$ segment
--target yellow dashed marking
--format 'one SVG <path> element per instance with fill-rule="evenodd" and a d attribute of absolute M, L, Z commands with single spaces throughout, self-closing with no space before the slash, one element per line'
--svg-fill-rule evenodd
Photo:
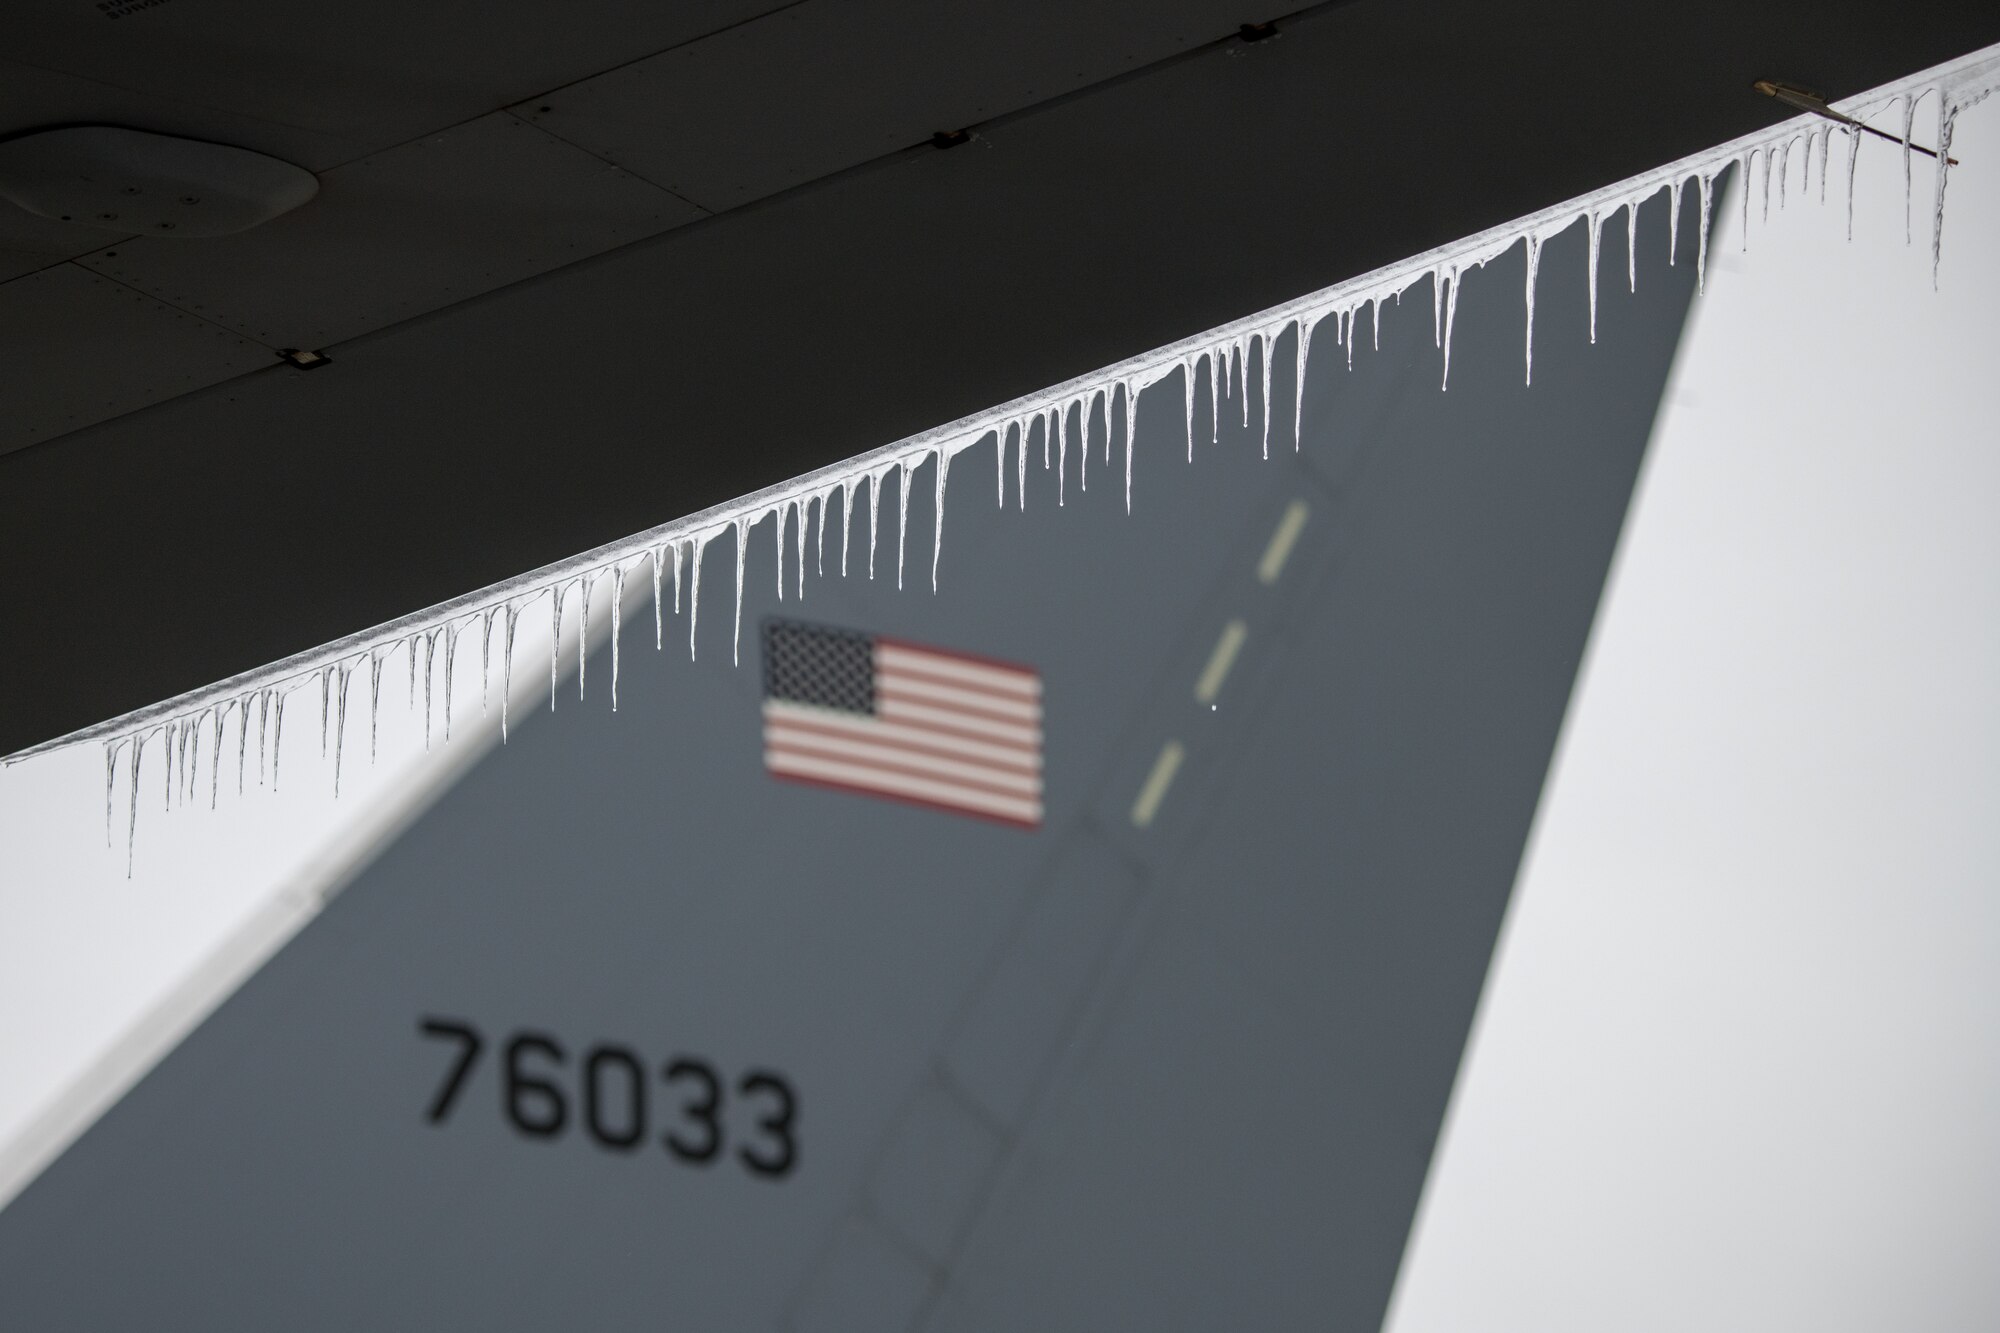
<path fill-rule="evenodd" d="M 1242 620 L 1231 620 L 1223 629 L 1195 686 L 1195 697 L 1198 702 L 1211 705 L 1215 702 L 1247 636 L 1247 627 Z"/>
<path fill-rule="evenodd" d="M 1287 507 L 1280 519 L 1258 565 L 1257 572 L 1259 581 L 1266 585 L 1274 584 L 1280 576 L 1308 517 L 1310 507 L 1302 500 L 1294 500 Z"/>
<path fill-rule="evenodd" d="M 1134 826 L 1143 829 L 1151 825 L 1185 757 L 1184 748 L 1176 739 L 1165 743 L 1140 790 L 1131 810 L 1131 820 Z"/>

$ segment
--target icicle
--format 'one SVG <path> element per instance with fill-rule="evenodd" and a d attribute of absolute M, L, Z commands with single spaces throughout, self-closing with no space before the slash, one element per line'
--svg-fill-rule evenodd
<path fill-rule="evenodd" d="M 1138 403 L 1138 393 L 1133 380 L 1129 378 L 1123 381 L 1124 399 L 1126 407 L 1124 437 L 1125 467 L 1125 505 L 1127 516 L 1131 513 L 1133 454 L 1136 432 L 1136 418 Z"/>
<path fill-rule="evenodd" d="M 424 729 L 424 752 L 429 753 L 431 737 L 433 675 L 436 640 L 436 631 L 425 636 L 425 653 L 423 679 Z M 371 762 L 373 758 L 374 741 L 371 734 Z"/>
<path fill-rule="evenodd" d="M 804 503 L 795 501 L 793 505 L 797 548 L 797 580 L 796 593 L 798 598 L 802 603 L 805 580 L 806 568 L 805 552 L 807 527 L 810 521 L 810 510 Z"/>
<path fill-rule="evenodd" d="M 1380 352 L 1381 307 L 1381 301 L 1378 295 L 1371 300 L 1373 323 L 1373 350 Z"/>
<path fill-rule="evenodd" d="M 1444 278 L 1444 269 L 1440 266 L 1431 271 L 1433 298 L 1434 328 L 1434 347 L 1442 348 L 1442 305 Z"/>
<path fill-rule="evenodd" d="M 1589 321 L 1590 341 L 1594 346 L 1597 307 L 1598 271 L 1601 236 L 1602 213 L 1594 209 L 1586 214 L 1588 245 Z"/>
<path fill-rule="evenodd" d="M 662 561 L 662 547 L 655 546 L 650 550 L 653 586 L 653 604 L 656 626 L 656 651 L 663 651 Z"/>
<path fill-rule="evenodd" d="M 580 594 L 578 653 L 579 679 L 579 700 L 584 700 L 587 671 L 587 659 L 590 645 L 589 628 L 593 582 L 588 574 L 578 578 L 576 585 Z"/>
<path fill-rule="evenodd" d="M 945 511 L 947 473 L 953 450 L 942 447 L 935 455 L 934 530 L 932 578 L 934 594 L 938 591 Z M 1066 445 L 1066 437 L 1059 433 L 1058 465 L 1059 469 L 1059 504 L 1061 486 L 1060 475 L 1061 455 Z"/>
<path fill-rule="evenodd" d="M 815 497 L 816 523 L 815 527 L 816 549 L 816 576 L 824 580 L 824 552 L 828 502 L 832 494 L 832 488 Z"/>
<path fill-rule="evenodd" d="M 491 631 L 494 616 L 498 608 L 488 607 L 483 614 L 481 650 L 481 717 L 487 716 L 490 673 L 490 653 Z"/>
<path fill-rule="evenodd" d="M 381 656 L 372 650 L 369 654 L 370 680 L 370 759 L 371 766 L 376 760 L 378 733 L 377 725 L 379 709 L 379 695 Z M 415 648 L 416 640 L 414 636 L 406 641 L 408 655 L 412 664 L 412 677 L 414 677 Z"/>
<path fill-rule="evenodd" d="M 1628 292 L 1636 294 L 1636 261 L 1637 201 L 1628 199 L 1625 206 L 1628 235 Z"/>
<path fill-rule="evenodd" d="M 406 707 L 414 707 L 415 697 L 416 651 L 415 646 L 416 636 L 412 635 L 403 642 L 407 652 L 409 682 L 406 703 Z"/>
<path fill-rule="evenodd" d="M 273 715 L 270 768 L 272 792 L 277 793 L 279 780 L 279 768 L 282 752 L 282 729 L 287 692 L 280 690 L 275 693 Z"/>
<path fill-rule="evenodd" d="M 329 717 L 331 674 L 334 668 L 330 666 L 320 671 L 319 678 L 321 695 L 322 749 L 322 759 L 326 757 L 327 735 Z"/>
<path fill-rule="evenodd" d="M 1344 346 L 1347 370 L 1351 372 L 1353 368 L 1354 344 L 1354 327 L 1359 308 L 1341 312 L 1340 317 L 1341 322 L 1339 337 Z"/>
<path fill-rule="evenodd" d="M 335 732 L 333 743 L 334 770 L 333 777 L 333 787 L 335 798 L 339 796 L 343 754 L 347 689 L 352 667 L 343 665 L 339 670 L 337 689 Z"/>
<path fill-rule="evenodd" d="M 1271 334 L 1267 329 L 1259 333 L 1262 393 L 1261 400 L 1262 456 L 1267 459 L 1272 410 L 1272 382 L 1273 348 Z"/>
<path fill-rule="evenodd" d="M 244 696 L 239 701 L 239 748 L 238 791 L 239 797 L 243 794 L 247 761 L 247 743 L 249 723 L 249 696 Z"/>
<path fill-rule="evenodd" d="M 1829 127 L 1827 130 L 1818 135 L 1820 197 L 1819 201 L 1823 206 L 1826 196 L 1828 169 L 1828 156 L 1832 131 Z"/>
<path fill-rule="evenodd" d="M 912 464 L 907 458 L 898 462 L 899 473 L 897 575 L 897 589 L 902 590 L 908 520 L 908 505 Z M 1045 451 L 1046 447 L 1046 432 L 1045 428 Z"/>
<path fill-rule="evenodd" d="M 164 808 L 170 810 L 173 797 L 185 783 L 188 733 L 188 724 L 184 721 L 176 724 L 171 733 L 175 738 L 173 762 L 168 765 L 167 799 Z"/>
<path fill-rule="evenodd" d="M 1005 481 L 1006 443 L 1007 427 L 1004 422 L 994 429 L 996 445 L 996 491 L 998 507 L 1004 511 L 1005 499 Z"/>
<path fill-rule="evenodd" d="M 1455 321 L 1455 311 L 1462 274 L 1458 267 L 1454 266 L 1450 270 L 1445 300 L 1445 317 L 1443 339 L 1443 376 L 1441 382 L 1441 391 L 1447 390 L 1449 373 L 1453 326 Z"/>
<path fill-rule="evenodd" d="M 620 645 L 624 575 L 624 566 L 618 565 L 613 568 L 612 631 L 612 665 L 611 706 L 614 713 L 618 710 L 618 689 L 620 669 Z"/>
<path fill-rule="evenodd" d="M 1784 144 L 1775 146 L 1773 151 L 1776 155 L 1778 182 L 1779 205 L 1782 212 L 1787 201 L 1788 189 L 1787 181 L 1790 150 L 1793 141 L 1787 140 Z M 1768 219 L 1768 199 L 1769 193 L 1770 159 L 1767 159 L 1765 191 L 1766 199 L 1765 212 Z"/>
<path fill-rule="evenodd" d="M 1710 227 L 1714 176 L 1710 173 L 1702 173 L 1698 175 L 1699 213 L 1697 270 L 1699 291 L 1705 292 L 1705 259 Z"/>
<path fill-rule="evenodd" d="M 259 723 L 260 785 L 263 785 L 266 766 L 266 723 L 271 710 L 272 692 L 267 690 L 260 693 Z M 276 761 L 275 743 L 271 753 L 270 765 L 272 785 L 275 791 Z M 281 718 L 283 694 L 278 694 L 279 712 Z"/>
<path fill-rule="evenodd" d="M 1524 238 L 1525 250 L 1525 294 L 1526 318 L 1524 383 L 1532 385 L 1532 345 L 1536 287 L 1542 238 L 1531 230 Z"/>
<path fill-rule="evenodd" d="M 1770 190 L 1774 168 L 1774 156 L 1778 150 L 1776 145 L 1761 149 L 1764 165 L 1761 194 L 1761 221 L 1768 226 L 1770 206 Z"/>
<path fill-rule="evenodd" d="M 1913 190 L 1911 141 L 1918 96 L 1907 95 L 1902 99 L 1904 115 L 1901 145 L 1905 186 L 1905 211 L 1906 245 L 1910 244 L 1912 239 L 1911 222 L 1911 201 Z"/>
<path fill-rule="evenodd" d="M 564 588 L 558 583 L 550 588 L 552 638 L 550 656 L 550 712 L 554 711 L 556 706 L 558 663 L 561 638 L 561 608 Z"/>
<path fill-rule="evenodd" d="M 1938 125 L 1936 152 L 1936 179 L 1932 225 L 1932 274 L 1934 291 L 1938 287 L 1945 202 L 1948 179 L 1949 157 L 1958 107 L 1948 105 L 1942 89 L 1939 94 Z"/>
<path fill-rule="evenodd" d="M 1848 240 L 1854 240 L 1854 168 L 1862 156 L 1862 132 L 1853 128 L 1848 128 Z"/>
<path fill-rule="evenodd" d="M 1207 377 L 1210 390 L 1211 408 L 1211 445 L 1219 444 L 1219 418 L 1221 399 L 1221 393 L 1216 377 L 1214 352 L 1212 348 L 1204 348 L 1199 354 L 1199 362 Z"/>
<path fill-rule="evenodd" d="M 135 735 L 130 744 L 130 759 L 128 831 L 128 879 L 132 876 L 133 862 L 133 851 L 136 841 L 136 826 L 142 755 L 145 737 Z"/>
<path fill-rule="evenodd" d="M 1756 151 L 1752 150 L 1737 158 L 1738 174 L 1741 184 L 1741 225 L 1740 248 L 1747 253 L 1750 216 L 1750 200 L 1752 185 L 1752 170 L 1756 156 Z"/>
<path fill-rule="evenodd" d="M 1192 357 L 1182 357 L 1181 364 L 1184 392 L 1184 420 L 1186 439 L 1186 457 L 1188 462 L 1192 464 L 1194 441 L 1193 429 L 1194 407 L 1194 374 Z"/>
<path fill-rule="evenodd" d="M 735 564 L 736 570 L 735 593 L 735 611 L 732 650 L 732 664 L 740 664 L 740 636 L 743 600 L 745 563 L 747 548 L 747 532 L 750 521 L 739 517 L 734 523 L 735 531 Z"/>
<path fill-rule="evenodd" d="M 444 738 L 448 745 L 451 736 L 453 694 L 453 678 L 456 644 L 463 626 L 450 627 L 445 630 L 446 637 L 443 712 Z"/>
<path fill-rule="evenodd" d="M 1056 469 L 1058 481 L 1058 503 L 1061 508 L 1065 502 L 1067 442 L 1067 427 L 1068 405 L 1065 404 L 1063 414 L 1058 423 L 1058 436 Z"/>
<path fill-rule="evenodd" d="M 694 661 L 696 652 L 696 633 L 698 617 L 699 588 L 703 556 L 707 538 L 697 538 L 691 548 L 690 594 L 689 607 L 689 638 L 690 660 Z"/>
<path fill-rule="evenodd" d="M 672 545 L 673 560 L 674 613 L 679 614 L 680 608 L 683 555 L 683 545 L 677 542 Z"/>
<path fill-rule="evenodd" d="M 1017 504 L 1020 511 L 1025 511 L 1026 480 L 1030 425 L 1024 417 L 1017 424 L 1018 438 L 1016 458 L 1017 462 Z"/>
<path fill-rule="evenodd" d="M 1670 267 L 1675 266 L 1677 255 L 1678 220 L 1685 181 L 1680 177 L 1675 177 L 1669 184 L 1669 220 L 1670 248 L 1669 257 Z"/>
<path fill-rule="evenodd" d="M 1294 446 L 1297 453 L 1302 447 L 1302 411 L 1305 392 L 1306 371 L 1314 322 L 1310 317 L 1303 317 L 1295 323 Z"/>
<path fill-rule="evenodd" d="M 1240 406 L 1244 415 L 1244 430 L 1250 429 L 1250 334 L 1236 334 L 1236 346 L 1230 347 L 1230 358 L 1236 365 L 1236 406 Z M 1112 411 L 1109 403 L 1104 408 L 1104 428 L 1109 431 L 1112 424 Z"/>
<path fill-rule="evenodd" d="M 503 744 L 507 742 L 509 730 L 509 715 L 511 692 L 511 669 L 516 629 L 519 611 L 517 607 L 511 603 L 506 606 L 504 613 L 503 680 L 501 724 Z"/>
<path fill-rule="evenodd" d="M 213 737 L 211 761 L 211 809 L 216 809 L 222 753 L 221 747 L 225 715 L 225 708 L 219 707 L 211 710 Z"/>
<path fill-rule="evenodd" d="M 869 500 L 869 546 L 868 577 L 873 580 L 875 572 L 875 557 L 879 525 L 879 504 L 882 473 L 873 471 L 867 477 Z M 1022 485 L 1025 490 L 1025 461 L 1026 437 L 1024 429 L 1021 437 L 1022 475 Z"/>
<path fill-rule="evenodd" d="M 106 844 L 108 849 L 113 846 L 114 792 L 118 742 L 115 740 L 105 743 L 104 752 L 106 764 L 105 802 L 106 814 Z"/>
<path fill-rule="evenodd" d="M 784 505 L 773 506 L 771 514 L 774 524 L 774 545 L 776 560 L 776 584 L 778 600 L 782 603 L 784 596 L 786 509 Z"/>

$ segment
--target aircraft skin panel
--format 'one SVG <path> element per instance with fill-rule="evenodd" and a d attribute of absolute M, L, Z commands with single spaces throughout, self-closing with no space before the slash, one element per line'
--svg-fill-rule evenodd
<path fill-rule="evenodd" d="M 691 665 L 672 621 L 658 655 L 640 610 L 626 616 L 617 714 L 600 652 L 586 697 L 516 712 L 511 734 L 0 1215 L 0 1327 L 63 1331 L 162 1323 L 213 1330 L 654 1325 L 744 1328 L 1379 1327 L 1556 734 L 1694 283 L 1690 267 L 1665 268 L 1665 218 L 1642 220 L 1639 294 L 1603 291 L 1594 348 L 1581 322 L 1583 237 L 1561 236 L 1544 253 L 1535 386 L 1520 384 L 1518 255 L 1471 276 L 1446 394 L 1425 301 L 1387 311 L 1379 355 L 1315 339 L 1302 452 L 1291 452 L 1289 378 L 1278 374 L 1271 459 L 1226 401 L 1216 445 L 1198 393 L 1191 465 L 1174 385 L 1142 406 L 1131 513 L 1094 436 L 1087 492 L 1071 465 L 1062 506 L 1033 446 L 1026 508 L 1000 507 L 973 454 L 950 497 L 940 596 L 927 591 L 930 478 L 913 482 L 910 588 L 896 592 L 894 494 L 870 583 L 863 504 L 848 574 L 777 582 L 768 530 L 750 543 L 741 668 L 710 652 Z M 1042 680 L 1045 821 L 1036 831 L 776 780 L 763 767 L 761 624 L 773 615 L 1027 665 Z M 733 552 L 712 549 L 704 587 L 728 592 Z"/>

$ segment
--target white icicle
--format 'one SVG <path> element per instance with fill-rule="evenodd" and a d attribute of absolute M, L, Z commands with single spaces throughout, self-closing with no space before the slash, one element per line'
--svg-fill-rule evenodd
<path fill-rule="evenodd" d="M 1791 142 L 1787 141 L 1775 148 L 1778 179 L 1778 194 L 1780 211 L 1784 209 L 1788 195 L 1788 186 L 1787 182 Z M 1766 215 L 1768 218 L 1768 203 L 1770 166 L 1767 160 L 1766 179 Z"/>
<path fill-rule="evenodd" d="M 871 472 L 866 478 L 868 485 L 869 525 L 868 576 L 872 582 L 875 574 L 875 555 L 878 542 L 880 489 L 883 473 Z M 1025 460 L 1026 438 L 1024 430 L 1021 437 L 1022 474 L 1022 485 L 1025 490 Z"/>
<path fill-rule="evenodd" d="M 1443 373 L 1441 381 L 1441 391 L 1448 390 L 1448 384 L 1453 328 L 1455 320 L 1455 311 L 1462 274 L 1455 265 L 1451 270 L 1447 279 L 1448 285 L 1445 297 L 1445 309 L 1443 343 Z"/>
<path fill-rule="evenodd" d="M 1762 150 L 1764 166 L 1761 194 L 1761 222 L 1768 224 L 1770 208 L 1770 190 L 1776 157 L 1780 147 L 1775 144 Z"/>
<path fill-rule="evenodd" d="M 1020 511 L 1025 511 L 1026 484 L 1030 426 L 1027 419 L 1023 418 L 1015 424 L 1018 437 L 1016 454 L 1017 505 Z"/>
<path fill-rule="evenodd" d="M 437 632 L 433 631 L 425 636 L 424 668 L 423 673 L 424 739 L 425 753 L 429 752 L 431 740 L 434 664 Z M 373 741 L 371 737 L 371 762 L 373 758 Z"/>
<path fill-rule="evenodd" d="M 934 594 L 938 591 L 945 513 L 947 473 L 952 454 L 950 449 L 940 449 L 935 456 L 934 529 L 932 580 Z M 1061 487 L 1060 472 L 1060 456 L 1067 439 L 1059 435 L 1059 504 Z"/>
<path fill-rule="evenodd" d="M 1670 246 L 1669 257 L 1670 267 L 1675 266 L 1677 255 L 1678 217 L 1680 211 L 1685 178 L 1675 177 L 1669 184 L 1669 232 Z"/>
<path fill-rule="evenodd" d="M 377 751 L 380 673 L 381 658 L 372 652 L 369 656 L 370 670 L 370 764 L 375 763 Z M 415 658 L 415 638 L 407 642 L 410 659 L 414 663 Z"/>
<path fill-rule="evenodd" d="M 1214 352 L 1212 348 L 1203 348 L 1198 355 L 1200 365 L 1206 374 L 1210 390 L 1211 408 L 1211 445 L 1219 443 L 1219 418 L 1221 399 L 1221 393 L 1216 378 Z"/>
<path fill-rule="evenodd" d="M 1524 383 L 1532 385 L 1532 348 L 1535 308 L 1536 285 L 1542 240 L 1539 234 L 1531 231 L 1524 237 L 1525 257 L 1525 298 L 1526 314 Z"/>
<path fill-rule="evenodd" d="M 511 690 L 511 670 L 518 612 L 517 606 L 510 604 L 504 610 L 503 677 L 501 728 L 503 744 L 507 743 Z"/>
<path fill-rule="evenodd" d="M 775 508 L 772 514 L 774 526 L 774 544 L 776 572 L 776 587 L 778 600 L 782 602 L 784 597 L 786 511 L 782 506 Z"/>
<path fill-rule="evenodd" d="M 113 845 L 113 800 L 117 755 L 119 744 L 115 739 L 104 743 L 103 750 L 106 763 L 105 801 L 106 817 L 106 845 L 109 850 Z"/>
<path fill-rule="evenodd" d="M 1186 440 L 1186 459 L 1190 464 L 1193 460 L 1194 437 L 1193 432 L 1194 406 L 1194 374 L 1192 357 L 1183 357 L 1181 365 L 1184 393 L 1184 420 Z"/>
<path fill-rule="evenodd" d="M 588 574 L 576 581 L 580 595 L 578 648 L 579 701 L 584 700 L 587 669 L 587 660 L 590 643 L 589 632 L 593 580 Z"/>
<path fill-rule="evenodd" d="M 618 690 L 620 670 L 620 643 L 624 578 L 624 567 L 614 565 L 613 576 L 612 622 L 612 637 L 611 646 L 612 662 L 611 707 L 614 714 L 618 709 Z"/>
<path fill-rule="evenodd" d="M 1752 185 L 1752 171 L 1757 151 L 1753 149 L 1738 159 L 1738 178 L 1741 184 L 1740 248 L 1747 253 L 1750 216 L 1750 204 Z"/>
<path fill-rule="evenodd" d="M 662 597 L 663 586 L 662 555 L 662 547 L 656 546 L 650 550 L 653 587 L 653 607 L 656 625 L 656 651 L 663 651 L 663 623 L 664 611 Z"/>
<path fill-rule="evenodd" d="M 1941 256 L 1942 232 L 1951 143 L 1954 136 L 1957 108 L 1949 105 L 1942 92 L 1939 99 L 1934 208 L 1932 223 L 1932 266 L 1933 288 L 1937 290 Z"/>
<path fill-rule="evenodd" d="M 326 757 L 327 735 L 329 720 L 331 674 L 334 668 L 329 666 L 320 673 L 319 681 L 321 694 L 322 758 Z"/>
<path fill-rule="evenodd" d="M 1058 503 L 1061 508 L 1065 503 L 1067 443 L 1067 409 L 1058 426 L 1057 462 L 1056 467 L 1058 483 Z"/>
<path fill-rule="evenodd" d="M 559 655 L 561 638 L 561 609 L 564 590 L 563 585 L 555 584 L 550 589 L 552 636 L 550 654 L 550 711 L 554 712 L 556 705 Z"/>
<path fill-rule="evenodd" d="M 1302 316 L 1295 326 L 1294 444 L 1296 453 L 1302 449 L 1302 411 L 1305 394 L 1306 372 L 1312 333 L 1315 321 L 1309 316 Z"/>
<path fill-rule="evenodd" d="M 1904 114 L 1901 147 L 1905 188 L 1905 212 L 1906 246 L 1912 241 L 1911 219 L 1911 200 L 1913 191 L 1911 142 L 1918 96 L 1912 93 L 1902 98 Z"/>
<path fill-rule="evenodd" d="M 349 679 L 353 668 L 349 665 L 342 665 L 338 670 L 335 733 L 333 740 L 333 791 L 336 799 L 339 795 L 344 745 L 345 717 Z"/>
<path fill-rule="evenodd" d="M 1272 411 L 1272 366 L 1274 349 L 1270 332 L 1264 329 L 1260 332 L 1261 406 L 1262 457 L 1268 460 L 1268 450 Z"/>
<path fill-rule="evenodd" d="M 1589 339 L 1594 346 L 1595 340 L 1597 306 L 1599 257 L 1601 237 L 1602 214 L 1594 209 L 1587 216 Z"/>
<path fill-rule="evenodd" d="M 260 786 L 264 784 L 266 768 L 266 723 L 271 711 L 272 691 L 267 690 L 260 693 L 259 722 Z M 269 763 L 272 784 L 275 791 L 275 780 L 276 758 L 274 745 Z M 281 714 L 283 694 L 279 694 L 278 698 Z"/>
<path fill-rule="evenodd" d="M 1698 174 L 1699 214 L 1697 270 L 1698 278 L 1698 291 L 1705 292 L 1705 258 L 1710 228 L 1714 177 L 1712 173 L 1705 172 Z"/>
<path fill-rule="evenodd" d="M 1824 205 L 1826 196 L 1828 168 L 1828 156 L 1833 129 L 1829 127 L 1819 134 L 1817 139 L 1819 154 L 1818 174 L 1820 185 L 1820 203 Z"/>
<path fill-rule="evenodd" d="M 1854 196 L 1859 149 L 1862 137 L 1858 128 L 1849 127 L 1846 132 L 1848 140 L 1846 228 L 1846 238 L 1851 244 L 1853 231 L 1854 207 Z"/>
<path fill-rule="evenodd" d="M 690 549 L 689 646 L 691 661 L 695 660 L 699 601 L 699 590 L 704 552 L 707 538 L 703 536 L 695 539 Z"/>
<path fill-rule="evenodd" d="M 275 694 L 274 700 L 270 766 L 271 774 L 271 787 L 274 794 L 278 791 L 279 769 L 282 752 L 282 728 L 285 704 L 289 693 L 280 688 Z"/>
<path fill-rule="evenodd" d="M 130 743 L 130 757 L 128 835 L 128 880 L 131 876 L 133 867 L 133 851 L 136 840 L 136 826 L 142 755 L 145 737 L 135 734 Z"/>
<path fill-rule="evenodd" d="M 487 716 L 490 673 L 490 652 L 491 630 L 496 608 L 488 607 L 483 614 L 481 649 L 481 717 Z"/>
<path fill-rule="evenodd" d="M 1238 335 L 1232 348 L 1232 356 L 1234 363 L 1234 378 L 1241 416 L 1241 427 L 1247 431 L 1249 423 L 1249 400 L 1247 384 L 1247 377 L 1249 366 L 1249 340 L 1251 335 L 1247 331 Z"/>
<path fill-rule="evenodd" d="M 673 591 L 674 597 L 673 610 L 678 615 L 680 610 L 683 556 L 683 543 L 675 542 L 671 546 L 673 557 Z"/>
<path fill-rule="evenodd" d="M 455 626 L 446 628 L 445 670 L 443 708 L 444 738 L 448 745 L 451 737 L 452 709 L 454 697 L 453 684 L 456 645 L 464 626 Z"/>
<path fill-rule="evenodd" d="M 1138 405 L 1138 391 L 1133 380 L 1129 379 L 1123 381 L 1125 409 L 1124 448 L 1125 460 L 1125 507 L 1127 515 L 1131 514 L 1133 454 L 1136 435 L 1136 417 Z"/>
<path fill-rule="evenodd" d="M 732 647 L 732 664 L 740 664 L 740 637 L 743 601 L 748 519 L 739 517 L 735 522 L 735 608 Z"/>
<path fill-rule="evenodd" d="M 1625 206 L 1628 235 L 1628 292 L 1636 294 L 1636 244 L 1637 222 L 1637 200 L 1628 199 Z"/>
<path fill-rule="evenodd" d="M 907 459 L 899 463 L 898 531 L 897 550 L 897 587 L 900 592 L 903 586 L 908 517 L 908 505 L 912 465 Z"/>
<path fill-rule="evenodd" d="M 796 596 L 802 603 L 806 574 L 806 561 L 805 557 L 807 529 L 810 522 L 810 508 L 804 501 L 794 501 L 792 505 L 795 519 L 797 567 Z"/>
<path fill-rule="evenodd" d="M 238 791 L 239 797 L 244 793 L 245 773 L 247 765 L 247 744 L 249 724 L 249 698 L 239 699 L 239 746 Z"/>
<path fill-rule="evenodd" d="M 827 505 L 834 491 L 831 488 L 815 497 L 816 578 L 824 579 L 824 560 L 825 532 L 827 521 Z"/>

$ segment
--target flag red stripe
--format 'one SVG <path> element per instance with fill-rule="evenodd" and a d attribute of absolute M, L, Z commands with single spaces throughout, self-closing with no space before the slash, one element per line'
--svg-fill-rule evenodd
<path fill-rule="evenodd" d="M 1025 748 L 1007 751 L 1005 757 L 967 751 L 961 742 L 906 737 L 876 728 L 850 729 L 821 725 L 791 714 L 767 712 L 765 736 L 768 741 L 778 730 L 832 739 L 854 741 L 977 765 L 996 770 L 1032 775 L 1040 773 L 1042 767 L 1038 751 Z"/>
<path fill-rule="evenodd" d="M 865 795 L 941 812 L 965 815 L 1016 828 L 1031 830 L 1039 829 L 1041 820 L 1019 818 L 994 812 L 927 799 L 903 793 L 855 785 L 843 782 L 778 771 L 774 769 L 772 775 L 780 780 L 817 788 Z"/>

